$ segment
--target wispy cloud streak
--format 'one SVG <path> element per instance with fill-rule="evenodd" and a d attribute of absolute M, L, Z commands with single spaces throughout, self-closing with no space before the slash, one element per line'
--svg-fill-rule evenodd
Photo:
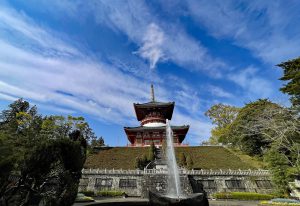
<path fill-rule="evenodd" d="M 149 60 L 150 64 L 150 69 L 154 69 L 158 61 L 162 59 L 164 56 L 162 49 L 162 46 L 164 42 L 164 33 L 156 24 L 152 23 L 148 26 L 145 36 L 142 41 L 143 41 L 143 44 L 137 53 L 142 57 Z"/>

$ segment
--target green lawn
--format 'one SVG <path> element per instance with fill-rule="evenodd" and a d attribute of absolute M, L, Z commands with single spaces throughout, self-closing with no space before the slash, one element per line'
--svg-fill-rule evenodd
<path fill-rule="evenodd" d="M 194 163 L 194 168 L 197 169 L 254 169 L 262 168 L 255 162 L 251 161 L 247 161 L 247 158 L 241 158 L 233 152 L 223 147 L 215 146 L 197 146 L 193 147 L 179 147 L 175 148 L 177 156 L 180 151 L 191 156 Z M 143 156 L 144 154 L 148 155 L 149 148 L 144 148 L 116 147 L 100 151 L 96 154 L 92 154 L 88 155 L 85 165 L 85 168 L 120 169 L 135 169 L 135 161 L 136 157 Z"/>
<path fill-rule="evenodd" d="M 223 147 L 217 146 L 196 146 L 194 147 L 181 147 L 175 148 L 176 153 L 182 152 L 186 154 L 184 155 L 190 154 L 192 158 L 194 164 L 194 168 L 197 169 L 254 169 L 258 167 L 251 162 L 247 162 L 243 160 L 232 152 L 227 149 Z"/>
<path fill-rule="evenodd" d="M 96 154 L 92 154 L 88 155 L 85 165 L 85 169 L 86 168 L 114 169 L 135 169 L 135 159 L 138 157 L 142 157 L 145 153 L 147 156 L 149 152 L 149 148 L 135 147 L 114 147 L 112 148 L 111 148 L 100 151 Z"/>

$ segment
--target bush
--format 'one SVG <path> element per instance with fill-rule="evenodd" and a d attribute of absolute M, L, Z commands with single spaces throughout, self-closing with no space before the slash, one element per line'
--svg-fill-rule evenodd
<path fill-rule="evenodd" d="M 98 197 L 99 196 L 106 197 L 116 197 L 123 196 L 125 193 L 123 191 L 113 190 L 101 190 L 97 192 Z"/>
<path fill-rule="evenodd" d="M 296 203 L 280 202 L 276 202 L 266 201 L 262 201 L 257 205 L 262 206 L 300 206 L 300 203 Z"/>
<path fill-rule="evenodd" d="M 87 196 L 95 196 L 95 195 L 94 191 L 88 190 L 83 190 L 85 191 L 81 191 L 79 192 Z"/>
<path fill-rule="evenodd" d="M 82 193 L 78 193 L 76 198 L 75 201 L 76 202 L 92 202 L 95 200 L 91 197 L 86 196 Z"/>
<path fill-rule="evenodd" d="M 248 192 L 230 192 L 226 193 L 217 193 L 213 194 L 213 197 L 219 199 L 229 199 L 246 200 L 269 200 L 275 197 L 273 196 L 275 195 L 267 194 L 252 193 Z"/>

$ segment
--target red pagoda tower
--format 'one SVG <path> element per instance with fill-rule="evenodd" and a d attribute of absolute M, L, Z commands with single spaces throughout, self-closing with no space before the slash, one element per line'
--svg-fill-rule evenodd
<path fill-rule="evenodd" d="M 130 143 L 130 146 L 135 146 L 140 147 L 152 145 L 152 141 L 156 146 L 161 146 L 163 142 L 166 137 L 166 119 L 171 120 L 175 104 L 175 102 L 159 102 L 155 101 L 153 84 L 151 87 L 151 102 L 141 104 L 133 103 L 136 115 L 138 121 L 140 121 L 140 126 L 136 127 L 124 127 L 125 132 Z M 184 125 L 182 126 L 171 126 L 173 133 L 174 140 L 173 141 L 175 146 L 180 146 L 185 138 L 186 135 L 189 129 L 189 125 Z"/>

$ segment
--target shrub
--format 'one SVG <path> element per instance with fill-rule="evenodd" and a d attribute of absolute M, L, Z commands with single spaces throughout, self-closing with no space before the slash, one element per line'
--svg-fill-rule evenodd
<path fill-rule="evenodd" d="M 273 196 L 275 195 L 265 194 L 254 193 L 246 192 L 230 192 L 226 193 L 217 193 L 213 194 L 213 197 L 219 199 L 229 199 L 246 200 L 269 200 L 275 197 Z"/>
<path fill-rule="evenodd" d="M 300 203 L 296 203 L 280 202 L 276 202 L 266 201 L 262 201 L 257 205 L 262 206 L 300 206 Z"/>
<path fill-rule="evenodd" d="M 189 155 L 186 157 L 187 167 L 189 170 L 193 169 L 193 163 L 194 165 L 191 155 Z"/>
<path fill-rule="evenodd" d="M 94 196 L 95 195 L 94 191 L 88 190 L 83 190 L 85 191 L 81 191 L 79 192 L 87 196 Z"/>
<path fill-rule="evenodd" d="M 179 159 L 178 162 L 179 166 L 182 166 L 183 167 L 187 165 L 186 158 L 185 154 L 182 152 L 180 152 L 178 158 Z"/>
<path fill-rule="evenodd" d="M 78 193 L 76 198 L 75 201 L 76 202 L 92 202 L 95 200 L 91 197 L 86 196 L 82 193 Z"/>
<path fill-rule="evenodd" d="M 148 158 L 147 157 L 148 161 L 153 161 L 155 158 L 155 146 L 153 142 L 152 142 L 149 149 Z"/>
<path fill-rule="evenodd" d="M 125 193 L 123 191 L 113 190 L 101 190 L 97 192 L 98 197 L 99 196 L 106 197 L 114 197 L 123 196 Z"/>

